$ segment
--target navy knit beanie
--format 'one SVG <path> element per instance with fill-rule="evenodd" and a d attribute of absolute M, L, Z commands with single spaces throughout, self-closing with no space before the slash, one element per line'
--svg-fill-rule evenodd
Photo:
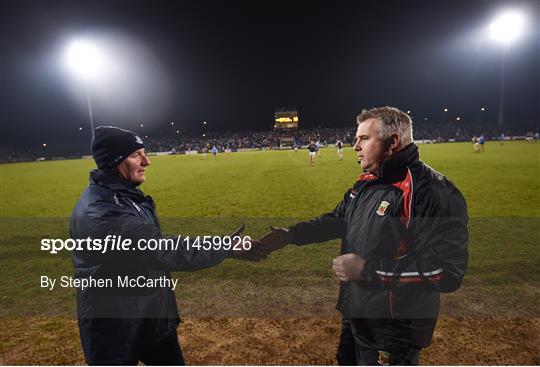
<path fill-rule="evenodd" d="M 145 147 L 141 138 L 133 132 L 112 126 L 99 126 L 94 131 L 94 137 L 92 141 L 92 155 L 99 169 L 116 167 L 120 163 L 133 152 Z"/>

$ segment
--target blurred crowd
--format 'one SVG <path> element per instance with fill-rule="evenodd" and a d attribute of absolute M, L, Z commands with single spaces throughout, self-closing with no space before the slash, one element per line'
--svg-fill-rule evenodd
<path fill-rule="evenodd" d="M 195 136 L 176 134 L 172 136 L 143 137 L 149 152 L 167 152 L 171 154 L 182 154 L 186 152 L 203 152 L 210 151 L 215 147 L 220 153 L 226 150 L 235 151 L 246 149 L 276 149 L 305 148 L 311 141 L 318 142 L 320 146 L 334 145 L 339 138 L 345 146 L 354 144 L 355 126 L 348 128 L 331 128 L 305 129 L 289 132 L 272 131 L 260 132 L 251 131 L 229 132 L 209 132 Z M 469 126 L 455 122 L 444 124 L 417 123 L 413 125 L 415 141 L 433 142 L 462 141 L 472 141 L 473 137 L 482 135 L 487 140 L 511 139 L 515 136 L 529 137 L 534 140 L 538 139 L 538 131 L 523 131 L 523 129 L 507 127 L 503 129 L 492 124 L 486 125 L 477 124 Z M 77 152 L 60 144 L 51 144 L 45 148 L 37 149 L 28 149 L 6 146 L 0 147 L 0 163 L 13 162 L 33 161 L 42 159 L 67 158 L 78 158 L 82 155 L 89 154 L 89 151 L 83 151 L 79 147 Z"/>
<path fill-rule="evenodd" d="M 352 144 L 354 139 L 354 129 L 314 129 L 310 130 L 300 130 L 293 132 L 281 132 L 277 131 L 265 132 L 259 132 L 245 131 L 233 133 L 208 133 L 203 137 L 179 137 L 156 139 L 147 139 L 146 143 L 150 151 L 171 152 L 202 151 L 215 146 L 219 151 L 223 151 L 227 150 L 236 151 L 240 149 L 274 149 L 291 147 L 296 147 L 300 148 L 307 145 L 313 140 L 325 145 L 330 144 L 334 144 L 339 138 L 346 144 Z"/>
<path fill-rule="evenodd" d="M 147 139 L 148 150 L 155 152 L 163 152 L 182 153 L 188 151 L 196 151 L 201 152 L 216 147 L 219 151 L 245 149 L 264 149 L 305 148 L 311 141 L 318 142 L 320 146 L 334 145 L 339 138 L 345 146 L 354 144 L 355 130 L 354 126 L 350 128 L 328 128 L 299 130 L 294 132 L 258 132 L 246 131 L 234 133 L 209 133 L 199 137 L 173 137 L 154 139 Z M 439 124 L 414 124 L 414 140 L 419 141 L 437 142 L 460 141 L 472 141 L 473 137 L 483 135 L 486 140 L 498 140 L 505 137 L 510 139 L 514 136 L 532 136 L 536 133 L 530 131 L 522 131 L 518 129 L 505 129 L 495 128 L 489 125 L 477 125 L 468 129 L 457 123 Z"/>

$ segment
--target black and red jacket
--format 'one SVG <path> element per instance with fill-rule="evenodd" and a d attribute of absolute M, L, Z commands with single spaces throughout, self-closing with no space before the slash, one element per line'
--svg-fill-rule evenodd
<path fill-rule="evenodd" d="M 337 308 L 345 318 L 384 319 L 436 319 L 438 315 L 440 292 L 453 292 L 459 288 L 467 267 L 468 255 L 467 209 L 465 200 L 457 188 L 441 174 L 419 160 L 418 147 L 413 143 L 382 164 L 380 177 L 367 173 L 362 174 L 352 188 L 346 192 L 343 199 L 332 212 L 306 222 L 299 223 L 291 227 L 293 243 L 300 245 L 342 238 L 341 254 L 356 253 L 367 260 L 361 281 L 341 283 Z"/>

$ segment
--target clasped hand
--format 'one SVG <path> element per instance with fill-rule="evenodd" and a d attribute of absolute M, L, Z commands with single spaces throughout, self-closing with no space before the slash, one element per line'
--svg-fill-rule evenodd
<path fill-rule="evenodd" d="M 265 260 L 268 255 L 272 252 L 280 249 L 292 242 L 292 237 L 288 229 L 279 227 L 270 226 L 270 231 L 258 240 L 252 239 L 251 242 L 251 247 L 249 250 L 231 251 L 229 253 L 229 257 L 241 260 L 256 261 L 260 261 Z M 243 224 L 231 237 L 241 235 L 245 229 Z"/>

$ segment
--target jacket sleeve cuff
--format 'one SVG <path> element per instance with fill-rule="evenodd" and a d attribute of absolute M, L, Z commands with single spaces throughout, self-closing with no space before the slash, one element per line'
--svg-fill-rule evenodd
<path fill-rule="evenodd" d="M 374 260 L 367 260 L 364 265 L 364 267 L 361 273 L 361 275 L 360 280 L 366 282 L 371 283 L 377 281 L 376 265 Z"/>
<path fill-rule="evenodd" d="M 291 244 L 299 246 L 299 245 L 303 245 L 307 243 L 303 241 L 302 240 L 300 234 L 296 225 L 293 225 L 293 226 L 286 228 L 288 229 L 291 236 Z"/>

